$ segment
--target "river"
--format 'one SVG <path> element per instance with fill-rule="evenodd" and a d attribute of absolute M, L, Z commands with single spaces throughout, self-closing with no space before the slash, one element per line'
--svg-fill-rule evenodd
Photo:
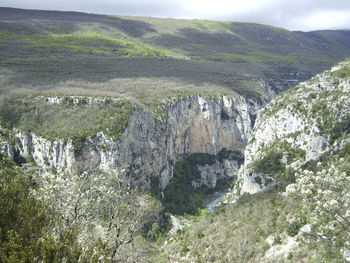
<path fill-rule="evenodd" d="M 229 190 L 220 192 L 215 192 L 213 193 L 208 195 L 208 196 L 204 202 L 204 207 L 208 212 L 210 214 L 214 212 L 220 201 L 226 197 L 226 195 L 231 191 Z"/>

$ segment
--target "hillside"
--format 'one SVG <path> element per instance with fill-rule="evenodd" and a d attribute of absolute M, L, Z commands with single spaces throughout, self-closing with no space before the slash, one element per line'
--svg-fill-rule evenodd
<path fill-rule="evenodd" d="M 243 184 L 241 191 L 253 193 L 284 180 L 288 182 L 290 173 L 306 163 L 315 161 L 325 154 L 332 154 L 344 147 L 349 140 L 349 129 L 350 125 L 349 112 L 350 107 L 349 102 L 349 82 L 350 70 L 348 60 L 327 71 L 315 76 L 310 80 L 282 93 L 260 112 L 245 151 L 246 160 L 241 175 Z"/>
<path fill-rule="evenodd" d="M 320 74 L 294 88 L 284 92 L 278 96 L 259 112 L 256 122 L 245 151 L 245 162 L 238 173 L 238 181 L 233 192 L 224 203 L 227 203 L 204 219 L 185 228 L 166 239 L 159 257 L 167 257 L 170 262 L 348 262 L 350 258 L 349 236 L 350 232 L 349 218 L 350 214 L 350 124 L 350 96 L 350 61 L 348 60 L 327 71 Z M 234 204 L 230 203 L 231 197 L 235 197 Z"/>
<path fill-rule="evenodd" d="M 344 31 L 294 32 L 278 28 L 256 24 L 195 20 L 186 20 L 107 16 L 72 12 L 43 11 L 0 8 L 0 51 L 1 97 L 13 94 L 62 94 L 116 96 L 137 101 L 141 104 L 148 102 L 138 96 L 139 92 L 150 98 L 150 89 L 162 97 L 171 97 L 186 94 L 198 94 L 203 89 L 222 93 L 235 91 L 244 96 L 259 99 L 264 95 L 268 98 L 271 91 L 279 92 L 309 78 L 350 54 L 350 32 Z"/>
<path fill-rule="evenodd" d="M 297 32 L 259 24 L 211 21 L 111 16 L 81 13 L 0 8 L 0 261 L 7 262 L 340 262 L 349 261 L 350 139 L 350 60 L 344 58 L 350 56 L 350 30 Z M 220 199 L 223 207 L 215 207 Z"/>

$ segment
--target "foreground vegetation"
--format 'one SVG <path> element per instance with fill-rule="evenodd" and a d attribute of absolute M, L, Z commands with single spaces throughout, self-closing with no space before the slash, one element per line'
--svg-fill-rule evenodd
<path fill-rule="evenodd" d="M 151 253 L 150 246 L 145 243 L 143 238 L 147 223 L 155 220 L 152 216 L 159 213 L 160 204 L 141 189 L 131 189 L 127 181 L 122 181 L 122 177 L 115 175 L 90 175 L 72 176 L 61 174 L 48 174 L 36 176 L 35 167 L 20 168 L 0 154 L 0 227 L 1 231 L 0 254 L 1 262 L 7 263 L 22 262 L 141 262 Z"/>
<path fill-rule="evenodd" d="M 343 116 L 349 99 L 346 92 L 310 92 L 305 97 L 305 90 L 295 89 L 282 95 L 287 99 L 277 103 L 275 109 L 264 111 L 267 117 L 286 107 L 301 116 L 308 117 L 320 114 L 324 118 L 316 118 L 314 122 L 320 135 L 329 137 L 331 144 L 343 140 L 343 145 L 294 171 L 290 164 L 305 162 L 307 152 L 280 140 L 260 149 L 267 154 L 253 163 L 256 172 L 269 175 L 277 181 L 277 186 L 263 193 L 242 196 L 236 203 L 223 206 L 210 215 L 200 209 L 205 189 L 195 190 L 191 182 L 199 178 L 198 164 L 210 164 L 223 157 L 200 154 L 186 157 L 176 165 L 173 179 L 165 190 L 163 204 L 141 187 L 132 187 L 125 170 L 120 174 L 58 174 L 52 171 L 43 174 L 41 170 L 27 162 L 20 167 L 0 154 L 0 262 L 269 262 L 344 262 L 344 252 L 349 251 L 350 149 L 349 142 L 349 117 Z M 1 18 L 0 43 L 0 122 L 3 135 L 10 137 L 11 129 L 18 128 L 51 139 L 72 139 L 77 143 L 101 131 L 117 139 L 124 130 L 135 106 L 148 110 L 161 120 L 165 102 L 180 97 L 197 94 L 216 99 L 219 93 L 231 96 L 241 95 L 258 101 L 266 99 L 266 85 L 278 92 L 304 79 L 350 54 L 349 33 L 342 31 L 301 33 L 260 25 L 209 21 L 169 20 L 146 18 L 128 18 L 56 12 L 35 11 L 0 9 Z M 174 233 L 170 232 L 169 216 L 162 209 L 177 215 L 192 214 L 179 217 L 186 227 Z M 60 103 L 48 103 L 48 96 L 16 98 L 12 95 L 59 95 Z M 349 69 L 342 69 L 329 73 L 336 78 L 349 78 Z M 288 99 L 292 91 L 306 102 Z M 102 100 L 95 104 L 82 95 L 98 96 L 92 99 Z M 295 245 L 279 258 L 278 253 L 288 248 L 291 241 Z M 224 157 L 242 159 L 231 152 Z M 289 159 L 284 163 L 280 162 L 287 151 Z M 263 179 L 256 176 L 255 182 L 262 185 Z M 287 138 L 297 138 L 301 133 L 294 133 Z M 329 101 L 337 102 L 333 108 L 328 107 Z"/>

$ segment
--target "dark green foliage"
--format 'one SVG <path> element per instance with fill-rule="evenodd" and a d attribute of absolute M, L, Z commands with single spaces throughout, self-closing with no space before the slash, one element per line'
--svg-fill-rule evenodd
<path fill-rule="evenodd" d="M 336 152 L 332 153 L 329 151 L 321 155 L 318 159 L 309 161 L 302 166 L 302 169 L 311 171 L 316 172 L 320 171 L 324 169 L 328 169 L 329 164 L 332 160 L 342 158 L 350 158 L 350 143 L 347 143 L 342 149 Z M 342 167 L 338 167 L 347 174 L 350 175 L 350 166 L 344 166 Z"/>
<path fill-rule="evenodd" d="M 306 155 L 306 151 L 301 149 L 302 148 L 290 148 L 288 152 L 287 151 L 288 164 L 289 164 L 299 159 L 304 160 L 305 160 Z"/>
<path fill-rule="evenodd" d="M 320 170 L 321 169 L 325 168 L 324 166 L 330 159 L 332 157 L 330 152 L 328 151 L 320 156 L 319 158 L 315 160 L 311 160 L 306 163 L 302 166 L 302 169 L 309 170 L 315 172 Z M 317 164 L 320 163 L 319 165 Z"/>
<path fill-rule="evenodd" d="M 15 149 L 14 152 L 13 158 L 14 162 L 18 165 L 23 165 L 21 164 L 26 163 L 26 159 L 20 154 L 19 150 Z"/>
<path fill-rule="evenodd" d="M 22 174 L 21 170 L 12 162 L 7 159 L 0 153 L 0 242 L 0 256 L 1 262 L 37 262 L 41 259 L 47 262 L 54 262 L 48 255 L 48 247 L 47 238 L 40 240 L 45 234 L 45 230 L 49 223 L 48 211 L 44 205 L 37 201 L 30 193 L 32 186 L 30 180 Z"/>
<path fill-rule="evenodd" d="M 288 224 L 286 228 L 286 231 L 288 235 L 293 237 L 299 233 L 301 227 L 307 224 L 307 220 L 306 216 L 302 216 L 297 219 L 293 220 L 289 223 Z"/>
<path fill-rule="evenodd" d="M 13 100 L 9 99 L 4 99 L 0 104 L 0 122 L 3 126 L 5 128 L 13 128 L 16 123 L 18 123 L 21 117 L 21 113 L 18 109 L 17 107 L 18 107 L 14 102 L 13 104 Z"/>
<path fill-rule="evenodd" d="M 152 229 L 150 231 L 150 238 L 153 240 L 157 240 L 161 235 L 162 234 L 161 231 L 159 224 L 156 222 L 152 224 Z"/>
<path fill-rule="evenodd" d="M 254 176 L 254 181 L 260 185 L 261 187 L 262 183 L 262 179 L 261 176 L 256 176 L 255 178 Z"/>
<path fill-rule="evenodd" d="M 163 210 L 159 212 L 159 213 L 155 219 L 155 220 L 147 222 L 143 225 L 142 234 L 144 237 L 149 239 L 153 241 L 157 241 L 157 240 L 165 235 L 169 232 L 172 226 L 171 220 L 169 212 L 166 212 Z"/>
<path fill-rule="evenodd" d="M 214 189 L 194 189 L 192 182 L 200 179 L 200 173 L 196 165 L 212 165 L 217 161 L 222 162 L 227 159 L 230 160 L 236 160 L 240 164 L 242 164 L 244 159 L 242 153 L 238 151 L 231 151 L 224 148 L 215 156 L 207 153 L 196 153 L 184 156 L 182 160 L 177 162 L 174 171 L 174 178 L 170 181 L 165 190 L 163 204 L 167 210 L 174 214 L 195 214 L 199 212 L 198 208 L 202 208 L 202 203 L 205 193 L 214 191 Z M 219 191 L 228 189 L 227 188 L 231 185 L 233 178 L 224 179 L 218 180 L 215 189 Z"/>
<path fill-rule="evenodd" d="M 232 188 L 231 189 L 234 187 L 235 179 L 237 178 L 233 177 L 222 177 L 224 178 L 219 178 L 216 183 L 216 185 L 214 189 L 207 189 L 206 192 L 209 193 L 216 191 L 227 191 L 228 188 Z"/>
<path fill-rule="evenodd" d="M 254 168 L 257 173 L 260 173 L 270 175 L 276 175 L 285 171 L 285 166 L 281 161 L 283 154 L 282 152 L 276 152 L 272 151 L 268 153 L 262 158 L 254 163 Z"/>
<path fill-rule="evenodd" d="M 160 197 L 161 188 L 160 190 L 160 184 L 159 177 L 157 176 L 153 176 L 150 178 L 151 194 L 151 195 L 157 198 L 158 199 L 160 199 L 161 195 Z"/>
<path fill-rule="evenodd" d="M 38 253 L 39 239 L 45 232 L 45 227 L 48 224 L 45 206 L 36 200 L 30 193 L 31 183 L 27 177 L 23 176 L 15 164 L 7 159 L 0 153 L 0 240 L 0 257 L 2 262 L 33 262 Z"/>
<path fill-rule="evenodd" d="M 6 158 L 0 153 L 0 195 L 0 212 L 1 216 L 0 227 L 2 230 L 2 240 L 6 240 L 7 231 L 11 229 L 16 229 L 19 233 L 29 237 L 33 234 L 30 232 L 38 232 L 38 230 L 42 228 L 41 224 L 45 224 L 45 217 L 43 213 L 46 211 L 41 211 L 44 207 L 31 196 L 29 192 L 31 187 L 32 187 L 29 178 L 25 177 L 14 163 Z M 25 223 L 34 219 L 34 217 L 38 224 L 29 225 Z"/>
<path fill-rule="evenodd" d="M 14 263 L 21 262 L 25 263 L 40 262 L 69 262 L 73 263 L 82 262 L 100 262 L 98 259 L 102 256 L 107 256 L 111 254 L 110 248 L 106 243 L 99 240 L 90 247 L 83 247 L 77 241 L 78 229 L 74 227 L 61 231 L 59 235 L 54 237 L 49 229 L 54 226 L 59 226 L 62 222 L 47 205 L 39 201 L 30 193 L 33 189 L 35 183 L 31 181 L 29 176 L 24 175 L 22 170 L 0 153 L 0 261 L 4 263 Z"/>
<path fill-rule="evenodd" d="M 223 110 L 222 109 L 220 116 L 222 121 L 223 120 L 229 120 L 230 118 L 228 114 Z"/>
<path fill-rule="evenodd" d="M 205 165 L 206 164 L 210 165 L 214 164 L 216 160 L 215 156 L 207 153 L 193 153 L 195 154 L 191 154 L 184 157 L 185 162 L 188 163 L 189 166 L 201 165 Z M 197 169 L 195 168 L 190 168 L 192 169 L 191 171 L 195 174 L 199 173 Z"/>
<path fill-rule="evenodd" d="M 172 226 L 170 215 L 168 212 L 162 212 L 159 217 L 158 221 L 157 222 L 153 222 L 149 229 L 146 228 L 147 237 L 154 241 L 155 241 L 160 238 L 164 235 L 169 232 Z"/>
<path fill-rule="evenodd" d="M 330 142 L 331 144 L 339 138 L 345 135 L 350 133 L 350 117 L 345 118 L 342 122 L 338 122 L 334 124 L 333 125 L 333 126 L 330 133 Z"/>
<path fill-rule="evenodd" d="M 74 152 L 75 156 L 79 156 L 81 153 L 83 146 L 84 141 L 85 143 L 86 137 L 76 136 L 75 135 L 72 139 L 74 147 Z"/>
<path fill-rule="evenodd" d="M 244 158 L 243 154 L 239 151 L 235 150 L 235 151 L 228 150 L 225 148 L 223 148 L 217 155 L 216 157 L 219 162 L 224 162 L 222 161 L 226 159 L 229 160 L 235 160 L 240 164 L 242 164 L 244 162 Z"/>
<path fill-rule="evenodd" d="M 292 183 L 295 179 L 293 169 L 286 169 L 286 164 L 290 164 L 298 160 L 305 160 L 306 155 L 305 151 L 299 148 L 294 148 L 291 144 L 286 141 L 277 141 L 262 150 L 264 154 L 262 158 L 253 162 L 252 166 L 255 173 L 268 176 L 276 179 L 280 187 L 285 187 L 288 183 Z M 265 185 L 272 183 L 271 178 L 265 177 Z M 286 163 L 283 163 L 282 159 L 285 155 L 286 159 Z"/>
<path fill-rule="evenodd" d="M 347 143 L 342 150 L 339 151 L 339 157 L 343 158 L 347 156 L 350 156 L 350 143 Z"/>
<path fill-rule="evenodd" d="M 178 162 L 176 165 L 174 172 L 174 176 L 167 186 L 164 191 L 164 197 L 163 204 L 166 210 L 174 214 L 196 214 L 199 208 L 201 208 L 204 195 L 203 191 L 197 190 L 192 186 L 192 181 L 200 178 L 200 174 L 197 168 L 193 163 L 193 160 L 189 161 L 186 159 Z"/>

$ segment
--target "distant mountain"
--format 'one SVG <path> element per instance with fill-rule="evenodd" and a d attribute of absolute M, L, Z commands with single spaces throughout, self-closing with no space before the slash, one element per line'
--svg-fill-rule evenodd
<path fill-rule="evenodd" d="M 9 8 L 0 8 L 0 73 L 2 81 L 1 96 L 17 93 L 18 88 L 27 93 L 57 93 L 83 95 L 116 95 L 120 94 L 109 81 L 116 79 L 123 81 L 118 85 L 128 87 L 128 80 L 145 79 L 154 86 L 158 86 L 157 80 L 162 80 L 162 85 L 166 89 L 177 83 L 184 86 L 189 85 L 202 86 L 206 84 L 214 85 L 227 90 L 235 91 L 246 97 L 260 98 L 264 94 L 268 97 L 272 93 L 287 89 L 321 71 L 350 55 L 350 31 L 331 31 L 295 32 L 270 26 L 247 23 L 221 22 L 201 20 L 162 19 L 143 17 L 122 17 L 71 12 L 28 10 Z M 87 81 L 83 84 L 70 85 L 69 89 L 63 88 L 73 81 Z M 93 87 L 92 83 L 105 83 L 104 90 Z M 143 89 L 138 84 L 133 89 Z M 184 90 L 192 90 L 189 86 Z"/>
<path fill-rule="evenodd" d="M 349 261 L 350 118 L 350 61 L 346 60 L 330 70 L 324 71 L 350 54 L 350 31 L 293 32 L 281 28 L 247 23 L 109 16 L 71 12 L 46 11 L 0 8 L 0 186 L 0 211 L 4 212 L 0 219 L 1 230 L 0 257 L 14 262 L 31 261 L 72 261 L 163 262 L 338 262 Z M 209 215 L 203 208 L 204 203 L 217 204 L 223 193 L 232 190 L 224 205 Z"/>

